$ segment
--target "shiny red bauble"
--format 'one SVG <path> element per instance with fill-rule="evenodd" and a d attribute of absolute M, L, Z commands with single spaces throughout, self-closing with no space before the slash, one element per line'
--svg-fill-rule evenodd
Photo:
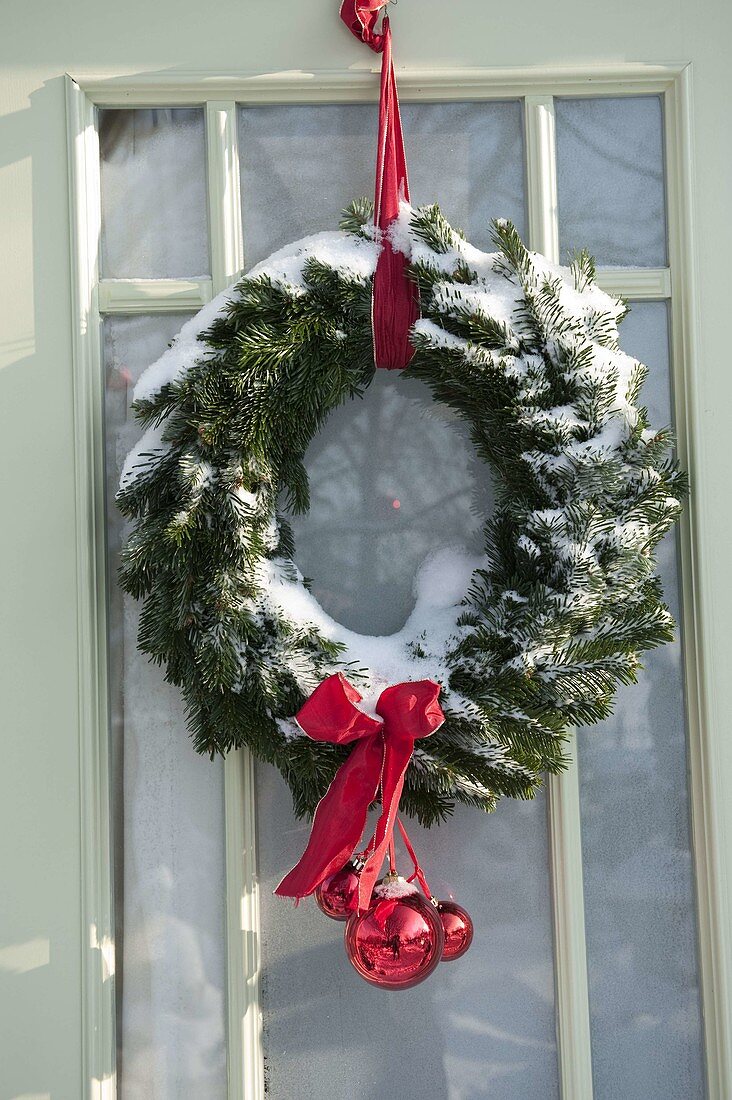
<path fill-rule="evenodd" d="M 459 958 L 466 953 L 472 943 L 474 928 L 472 919 L 464 908 L 452 900 L 445 900 L 437 902 L 437 910 L 443 926 L 444 934 L 444 944 L 442 956 L 442 961 L 451 961 Z"/>
<path fill-rule="evenodd" d="M 317 888 L 315 892 L 315 899 L 318 906 L 325 915 L 335 920 L 346 921 L 354 911 L 357 903 L 356 899 L 359 883 L 359 875 L 357 869 L 352 863 L 348 863 L 345 867 L 326 878 Z"/>
<path fill-rule="evenodd" d="M 434 971 L 441 959 L 444 943 L 443 924 L 435 906 L 415 891 L 404 896 L 385 898 L 374 895 L 371 906 L 363 914 L 354 913 L 349 919 L 346 927 L 345 942 L 347 956 L 359 975 L 371 984 L 389 990 L 407 989 L 423 981 Z"/>

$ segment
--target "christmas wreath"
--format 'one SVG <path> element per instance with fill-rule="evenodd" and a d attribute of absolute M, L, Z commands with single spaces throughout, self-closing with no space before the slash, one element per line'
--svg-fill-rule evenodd
<path fill-rule="evenodd" d="M 671 639 L 673 623 L 654 572 L 653 548 L 678 515 L 685 480 L 671 459 L 669 432 L 652 430 L 638 399 L 646 368 L 619 350 L 617 326 L 627 307 L 597 288 L 592 260 L 582 252 L 564 269 L 527 250 L 511 223 L 494 222 L 495 254 L 481 253 L 449 226 L 436 206 L 411 209 L 390 35 L 384 0 L 343 0 L 339 14 L 354 35 L 382 55 L 375 204 L 354 203 L 340 231 L 313 236 L 277 252 L 199 314 L 135 388 L 135 410 L 146 432 L 124 467 L 118 503 L 134 526 L 123 555 L 121 582 L 126 591 L 144 601 L 138 643 L 183 691 L 195 747 L 212 755 L 245 745 L 283 771 L 299 813 L 316 811 L 307 848 L 275 892 L 296 899 L 313 893 L 326 916 L 346 921 L 346 954 L 363 979 L 385 989 L 407 989 L 468 949 L 474 932 L 471 917 L 455 900 L 434 898 L 399 815 L 400 808 L 429 826 L 461 802 L 491 810 L 499 796 L 532 797 L 544 773 L 562 769 L 567 729 L 608 715 L 617 683 L 635 680 L 641 651 Z M 416 606 L 402 630 L 387 638 L 368 638 L 344 629 L 321 609 L 297 568 L 289 515 L 309 508 L 305 452 L 330 411 L 368 387 L 376 368 L 404 369 L 468 424 L 477 455 L 492 469 L 498 505 L 484 524 L 484 555 L 478 562 L 444 550 L 427 560 L 418 579 Z M 408 881 L 396 875 L 395 828 L 415 868 Z M 382 804 L 374 834 L 360 852 L 370 804 Z M 388 852 L 390 873 L 377 882 Z"/>
<path fill-rule="evenodd" d="M 138 643 L 182 690 L 196 750 L 213 755 L 244 745 L 284 773 L 298 813 L 312 812 L 349 750 L 305 735 L 293 719 L 318 684 L 337 673 L 359 689 L 366 711 L 388 684 L 432 678 L 440 686 L 444 722 L 416 746 L 401 798 L 402 809 L 429 825 L 461 802 L 491 809 L 499 796 L 532 797 L 543 774 L 564 767 L 567 729 L 608 716 L 616 685 L 635 680 L 641 651 L 672 639 L 673 623 L 654 572 L 653 548 L 678 515 L 686 483 L 670 456 L 669 431 L 651 429 L 638 395 L 647 369 L 618 349 L 618 326 L 627 306 L 597 288 L 592 260 L 583 252 L 565 269 L 526 249 L 511 223 L 494 223 L 495 254 L 481 253 L 450 227 L 435 205 L 414 210 L 405 204 L 386 232 L 373 228 L 370 203 L 352 205 L 340 230 L 310 237 L 276 253 L 191 320 L 165 355 L 144 374 L 135 391 L 135 411 L 146 432 L 125 465 L 117 503 L 134 525 L 122 557 L 121 586 L 144 603 Z M 407 369 L 468 424 L 477 455 L 489 465 L 499 491 L 497 509 L 485 522 L 485 557 L 478 562 L 442 552 L 425 563 L 412 616 L 398 634 L 369 639 L 342 628 L 322 611 L 298 570 L 288 514 L 308 509 L 308 479 L 303 460 L 310 442 L 334 407 L 360 395 L 373 377 L 372 286 L 379 253 L 387 241 L 419 288 L 421 315 L 410 331 L 414 355 Z"/>

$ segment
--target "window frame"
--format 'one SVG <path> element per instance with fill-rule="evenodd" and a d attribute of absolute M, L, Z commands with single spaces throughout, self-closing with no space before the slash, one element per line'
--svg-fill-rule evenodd
<path fill-rule="evenodd" d="M 107 314 L 197 310 L 245 271 L 237 140 L 237 105 L 374 102 L 379 95 L 375 69 L 328 72 L 256 73 L 247 75 L 157 74 L 66 77 L 73 302 L 77 513 L 82 874 L 85 1097 L 110 1100 L 115 1096 L 115 1038 L 114 949 L 107 680 L 107 639 L 101 319 Z M 663 100 L 669 256 L 667 268 L 598 268 L 600 286 L 636 300 L 671 300 L 671 365 L 679 458 L 696 478 L 698 346 L 691 166 L 691 71 L 689 65 L 628 65 L 586 68 L 399 70 L 402 101 L 523 100 L 529 245 L 559 261 L 554 99 L 558 97 L 660 95 Z M 98 108 L 202 106 L 205 110 L 211 277 L 203 279 L 99 280 L 99 247 L 101 222 Z M 724 778 L 714 767 L 716 732 L 707 720 L 712 687 L 704 675 L 704 650 L 711 642 L 712 594 L 701 586 L 697 505 L 693 495 L 681 525 L 681 576 L 692 842 L 695 873 L 699 958 L 708 1096 L 720 1100 L 732 1094 L 732 1072 L 726 932 L 731 922 L 716 854 L 726 817 Z M 264 1100 L 253 758 L 244 750 L 228 756 L 225 767 L 228 1100 Z M 576 759 L 569 771 L 547 783 L 559 1075 L 562 1100 L 592 1100 L 592 1076 L 578 777 Z"/>

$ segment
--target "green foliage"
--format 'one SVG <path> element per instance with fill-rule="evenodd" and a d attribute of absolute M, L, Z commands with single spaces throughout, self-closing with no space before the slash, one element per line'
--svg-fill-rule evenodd
<path fill-rule="evenodd" d="M 402 809 L 428 825 L 449 815 L 456 801 L 490 810 L 500 796 L 532 798 L 544 774 L 566 765 L 564 743 L 568 728 L 608 716 L 617 684 L 635 681 L 641 651 L 671 639 L 673 626 L 654 573 L 653 548 L 677 516 L 686 481 L 669 457 L 670 433 L 649 430 L 646 410 L 634 408 L 646 369 L 626 362 L 617 350 L 617 321 L 623 309 L 592 296 L 594 264 L 585 252 L 573 257 L 568 279 L 532 257 L 509 222 L 494 224 L 498 258 L 479 260 L 433 205 L 414 212 L 410 230 L 420 247 L 410 273 L 420 287 L 423 319 L 412 334 L 416 353 L 408 371 L 468 423 L 478 457 L 491 465 L 499 490 L 498 508 L 485 524 L 485 564 L 474 576 L 447 660 L 451 673 L 443 691 L 446 725 L 419 746 L 406 780 Z M 289 721 L 318 681 L 344 665 L 342 648 L 310 625 L 291 621 L 266 598 L 273 569 L 290 569 L 295 547 L 285 513 L 307 511 L 309 500 L 304 454 L 331 410 L 369 385 L 373 372 L 370 280 L 312 257 L 304 264 L 302 289 L 296 292 L 266 274 L 241 280 L 231 304 L 200 337 L 202 356 L 184 375 L 134 407 L 143 427 L 160 426 L 163 443 L 145 456 L 118 493 L 118 505 L 134 526 L 123 555 L 120 578 L 123 589 L 144 602 L 138 643 L 182 691 L 195 748 L 212 756 L 243 745 L 279 768 L 290 785 L 297 813 L 311 813 L 345 756 L 344 750 L 293 735 Z M 516 303 L 510 322 L 486 312 L 480 296 L 490 277 L 515 289 Z M 369 238 L 372 207 L 364 199 L 348 208 L 342 224 L 356 238 Z M 566 284 L 589 298 L 583 312 L 567 308 Z M 427 658 L 428 640 L 413 653 Z"/>
<path fill-rule="evenodd" d="M 355 234 L 362 235 L 367 228 L 373 226 L 374 208 L 373 200 L 362 197 L 351 202 L 343 212 L 339 227 L 343 231 Z"/>

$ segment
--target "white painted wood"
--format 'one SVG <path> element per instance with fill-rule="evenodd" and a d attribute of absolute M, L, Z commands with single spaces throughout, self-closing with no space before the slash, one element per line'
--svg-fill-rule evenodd
<path fill-rule="evenodd" d="M 256 852 L 254 762 L 248 750 L 243 749 L 229 755 L 225 763 L 226 918 L 227 924 L 227 1040 L 228 1100 L 264 1100 L 264 1066 L 261 1010 L 259 992 L 260 953 L 259 903 Z M 214 295 L 223 290 L 239 277 L 244 265 L 238 153 L 236 104 L 232 101 L 217 100 L 206 103 L 208 193 L 212 281 Z"/>
<path fill-rule="evenodd" d="M 214 294 L 212 279 L 101 279 L 98 286 L 98 307 L 101 314 L 115 313 L 119 314 L 196 311 L 211 300 Z M 671 297 L 671 274 L 669 268 L 598 268 L 596 281 L 607 292 L 624 296 L 633 300 L 663 300 Z M 236 273 L 227 281 L 222 272 L 218 277 L 221 290 L 236 278 Z M 532 207 L 530 199 L 530 224 Z M 529 236 L 534 240 L 533 231 Z"/>
<path fill-rule="evenodd" d="M 556 1005 L 556 1020 L 561 1096 L 563 1100 L 593 1100 L 592 1058 L 585 925 L 579 779 L 576 737 L 572 736 L 566 748 L 572 759 L 570 767 L 561 775 L 547 778 L 550 863 L 552 887 Z"/>
<path fill-rule="evenodd" d="M 663 300 L 671 298 L 671 268 L 636 268 L 606 267 L 597 269 L 597 283 L 604 291 L 633 300 Z"/>
<path fill-rule="evenodd" d="M 681 463 L 690 473 L 692 490 L 681 524 L 682 595 L 693 847 L 696 875 L 699 952 L 709 1100 L 728 1100 L 732 1095 L 732 942 L 732 909 L 723 871 L 724 839 L 732 836 L 732 805 L 720 760 L 720 739 L 728 735 L 728 716 L 714 718 L 715 685 L 706 662 L 714 647 L 713 627 L 717 597 L 712 581 L 711 548 L 701 533 L 711 528 L 704 510 L 704 466 L 701 460 L 703 421 L 699 395 L 702 369 L 698 320 L 699 300 L 696 290 L 698 259 L 694 236 L 694 217 L 691 80 L 691 69 L 687 67 L 665 97 L 670 259 L 673 291 L 672 346 L 676 432 Z"/>
<path fill-rule="evenodd" d="M 212 278 L 214 295 L 220 293 L 241 275 L 244 265 L 241 215 L 236 106 L 233 101 L 217 101 L 206 103 L 206 127 L 207 141 L 209 222 Z"/>
<path fill-rule="evenodd" d="M 98 287 L 98 306 L 101 314 L 114 313 L 119 314 L 171 312 L 180 311 L 197 311 L 214 297 L 212 279 L 102 279 Z"/>
<path fill-rule="evenodd" d="M 74 77 L 94 102 L 101 105 L 124 107 L 137 106 L 199 104 L 207 99 L 230 100 L 246 103 L 368 102 L 378 98 L 377 66 L 364 66 L 340 70 L 328 70 L 210 74 L 175 72 L 143 73 L 130 76 L 75 73 Z M 567 67 L 497 68 L 397 69 L 401 99 L 426 101 L 515 98 L 527 94 L 550 95 L 624 95 L 661 93 L 669 87 L 683 69 L 683 63 L 656 64 L 626 63 L 628 64 Z"/>
<path fill-rule="evenodd" d="M 250 751 L 241 750 L 229 755 L 225 763 L 225 824 L 227 892 L 227 976 L 228 1100 L 265 1100 L 261 1004 L 260 1000 L 260 916 L 258 883 L 257 879 L 254 762 Z"/>
<path fill-rule="evenodd" d="M 81 879 L 83 1018 L 83 1100 L 112 1100 L 115 1090 L 114 950 L 109 769 L 109 720 L 107 704 L 107 652 L 103 418 L 103 380 L 100 327 L 96 299 L 101 211 L 99 175 L 100 169 L 95 107 L 72 80 L 66 77 L 66 95 L 72 268 L 76 511 L 77 557 L 79 758 L 81 798 Z"/>
<path fill-rule="evenodd" d="M 560 1082 L 562 1100 L 593 1100 L 592 1060 L 585 930 L 579 781 L 576 757 L 576 740 L 573 736 L 568 747 L 573 762 L 562 776 L 548 776 L 548 825 L 552 889 L 556 1004 L 555 1008 Z M 529 233 L 530 247 L 556 263 L 559 259 L 559 238 L 554 104 L 552 96 L 532 94 L 525 98 L 525 128 Z"/>
<path fill-rule="evenodd" d="M 559 259 L 559 243 L 554 102 L 552 96 L 531 94 L 525 97 L 524 110 L 526 174 L 529 238 L 531 248 L 556 261 Z"/>

